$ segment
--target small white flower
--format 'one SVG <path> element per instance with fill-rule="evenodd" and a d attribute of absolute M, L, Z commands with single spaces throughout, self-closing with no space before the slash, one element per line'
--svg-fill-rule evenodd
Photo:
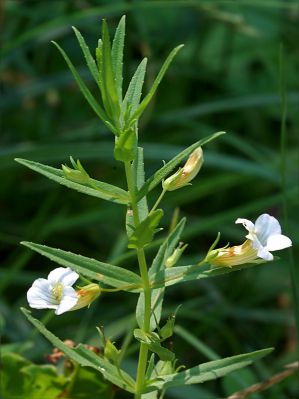
<path fill-rule="evenodd" d="M 75 290 L 72 286 L 79 277 L 77 273 L 68 268 L 59 267 L 50 272 L 47 279 L 41 278 L 34 281 L 32 286 L 27 293 L 27 299 L 30 307 L 38 309 L 55 309 L 55 314 L 58 315 L 70 310 L 75 306 L 78 300 L 78 296 Z"/>
<path fill-rule="evenodd" d="M 274 258 L 270 251 L 274 251 L 283 249 L 292 246 L 292 241 L 286 236 L 281 234 L 281 227 L 277 219 L 267 214 L 263 214 L 258 217 L 255 223 L 251 222 L 252 221 L 246 219 L 238 218 L 235 223 L 241 223 L 248 230 L 249 234 L 245 237 L 252 241 L 252 246 L 257 252 L 257 256 L 267 261 L 273 260 Z"/>

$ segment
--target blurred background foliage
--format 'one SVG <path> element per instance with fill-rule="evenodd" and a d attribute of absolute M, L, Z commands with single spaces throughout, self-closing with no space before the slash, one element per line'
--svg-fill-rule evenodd
<path fill-rule="evenodd" d="M 186 264 L 199 260 L 213 241 L 218 231 L 222 233 L 221 243 L 241 244 L 243 232 L 233 221 L 238 217 L 253 219 L 265 211 L 281 219 L 286 234 L 292 238 L 294 245 L 291 253 L 283 252 L 279 261 L 211 280 L 170 287 L 166 298 L 165 317 L 181 303 L 173 345 L 178 354 L 180 364 L 193 365 L 216 356 L 226 356 L 271 346 L 277 348 L 273 354 L 234 378 L 169 392 L 166 398 L 219 398 L 272 375 L 287 363 L 296 360 L 295 300 L 292 294 L 292 272 L 294 286 L 299 282 L 294 260 L 298 254 L 298 199 L 299 51 L 299 9 L 297 1 L 170 1 L 120 1 L 116 0 L 30 1 L 7 0 L 3 6 L 3 22 L 1 60 L 2 103 L 0 166 L 1 218 L 0 319 L 2 334 L 2 352 L 13 351 L 42 364 L 51 350 L 49 344 L 34 332 L 18 309 L 26 304 L 25 294 L 33 279 L 46 276 L 55 265 L 19 245 L 21 239 L 43 243 L 136 269 L 135 259 L 127 249 L 124 225 L 124 208 L 68 190 L 16 164 L 12 159 L 19 157 L 57 166 L 68 161 L 69 156 L 79 158 L 90 174 L 100 180 L 124 186 L 123 166 L 112 158 L 113 137 L 98 120 L 81 95 L 61 56 L 49 41 L 54 39 L 64 48 L 90 87 L 95 88 L 71 28 L 74 24 L 81 32 L 92 49 L 96 47 L 102 18 L 107 18 L 113 31 L 121 15 L 127 14 L 125 74 L 127 83 L 142 56 L 149 56 L 149 66 L 145 85 L 147 89 L 166 56 L 173 47 L 181 43 L 186 44 L 171 66 L 150 109 L 143 118 L 140 129 L 140 144 L 145 147 L 146 170 L 148 176 L 181 150 L 201 138 L 216 131 L 225 130 L 228 134 L 206 146 L 204 167 L 192 186 L 168 194 L 163 202 L 166 212 L 163 222 L 167 230 L 175 207 L 189 219 L 183 239 L 190 244 L 181 263 Z M 132 315 L 135 305 L 136 296 L 120 293 L 103 295 L 91 308 L 53 318 L 49 312 L 36 312 L 59 337 L 99 345 L 94 325 L 103 325 L 108 336 L 119 344 L 133 323 Z M 256 394 L 251 398 L 295 398 L 298 387 L 294 375 L 263 394 Z M 136 366 L 133 355 L 125 361 L 128 370 Z M 149 260 L 154 255 L 156 247 L 152 245 L 147 252 Z M 281 96 L 284 91 L 287 99 L 282 105 Z M 157 191 L 149 199 L 154 202 Z M 287 110 L 284 124 L 283 109 Z"/>

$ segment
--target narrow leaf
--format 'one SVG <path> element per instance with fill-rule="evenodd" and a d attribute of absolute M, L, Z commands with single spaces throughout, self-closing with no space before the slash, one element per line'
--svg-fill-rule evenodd
<path fill-rule="evenodd" d="M 71 348 L 63 343 L 61 340 L 48 330 L 46 328 L 40 321 L 32 317 L 30 311 L 22 307 L 21 310 L 27 319 L 36 327 L 39 332 L 53 344 L 53 346 L 59 349 L 70 359 L 84 367 L 90 367 L 97 370 L 99 372 L 108 380 L 119 387 L 131 393 L 134 393 L 134 388 L 135 382 L 130 375 L 129 375 L 123 370 L 119 370 L 107 360 L 97 355 L 93 352 L 85 347 L 81 344 L 75 348 Z"/>
<path fill-rule="evenodd" d="M 90 52 L 89 48 L 86 43 L 85 40 L 77 28 L 73 27 L 72 28 L 76 36 L 83 53 L 88 67 L 97 85 L 99 84 L 99 74 L 97 66 L 95 61 Z"/>
<path fill-rule="evenodd" d="M 125 16 L 122 16 L 119 23 L 114 36 L 111 53 L 112 63 L 115 78 L 115 82 L 118 95 L 120 104 L 122 101 L 122 93 L 123 71 L 123 52 L 124 48 L 125 30 Z"/>
<path fill-rule="evenodd" d="M 139 65 L 136 70 L 129 84 L 123 103 L 123 110 L 126 111 L 129 106 L 130 111 L 129 115 L 132 115 L 138 107 L 142 93 L 142 89 L 144 81 L 145 71 L 146 73 L 147 58 L 144 58 Z"/>
<path fill-rule="evenodd" d="M 145 179 L 144 172 L 144 165 L 143 148 L 137 147 L 136 157 L 131 166 L 134 178 L 135 186 L 135 191 L 139 190 L 144 183 Z M 147 217 L 148 213 L 148 209 L 147 200 L 144 196 L 137 204 L 139 219 L 141 222 Z M 132 236 L 134 229 L 134 219 L 131 210 L 128 210 L 126 217 L 126 229 L 128 237 Z"/>
<path fill-rule="evenodd" d="M 179 241 L 186 222 L 186 218 L 183 218 L 165 240 L 163 244 L 161 245 L 157 254 L 153 261 L 152 265 L 149 269 L 149 277 L 157 275 L 157 279 L 160 281 L 165 281 L 165 277 L 164 273 L 165 267 L 165 261 L 172 253 Z M 152 290 L 151 299 L 151 308 L 152 312 L 151 316 L 150 325 L 151 330 L 155 329 L 161 318 L 162 308 L 164 296 L 165 287 L 161 284 L 159 288 Z M 136 319 L 138 324 L 141 329 L 143 325 L 144 311 L 144 293 L 141 291 L 138 301 L 136 309 Z"/>
<path fill-rule="evenodd" d="M 137 194 L 137 198 L 140 199 L 159 184 L 163 180 L 183 159 L 191 154 L 197 147 L 202 146 L 222 135 L 226 132 L 217 132 L 198 141 L 187 148 L 180 153 L 167 163 L 153 175 L 149 178 Z"/>
<path fill-rule="evenodd" d="M 173 59 L 177 53 L 183 46 L 184 45 L 179 45 L 171 51 L 171 52 L 165 61 L 160 70 L 149 92 L 140 104 L 134 114 L 132 115 L 131 120 L 138 119 L 141 115 L 151 100 L 155 93 L 168 68 Z"/>
<path fill-rule="evenodd" d="M 112 185 L 93 179 L 90 180 L 96 188 L 74 182 L 64 177 L 62 170 L 45 165 L 35 162 L 27 160 L 16 158 L 15 161 L 35 171 L 60 184 L 85 194 L 120 204 L 128 204 L 129 198 L 127 192 L 122 189 Z"/>
<path fill-rule="evenodd" d="M 79 273 L 89 278 L 126 291 L 135 292 L 139 292 L 142 285 L 141 278 L 136 274 L 126 269 L 109 264 L 101 262 L 97 260 L 62 250 L 30 242 L 22 242 L 21 244 L 46 257 L 64 267 L 69 267 Z"/>
<path fill-rule="evenodd" d="M 166 286 L 170 286 L 176 284 L 194 280 L 197 280 L 205 278 L 215 277 L 226 274 L 234 272 L 242 269 L 246 269 L 257 265 L 255 264 L 245 264 L 243 265 L 235 266 L 230 268 L 228 267 L 216 267 L 212 268 L 208 265 L 203 266 L 193 265 L 173 267 L 159 272 L 154 275 L 151 280 L 152 287 L 156 288 Z"/>
<path fill-rule="evenodd" d="M 147 392 L 157 389 L 166 389 L 171 387 L 180 386 L 188 384 L 193 384 L 202 383 L 207 381 L 216 379 L 234 371 L 252 364 L 255 361 L 267 355 L 273 351 L 273 348 L 267 348 L 253 352 L 208 362 L 177 373 L 164 376 L 162 375 L 148 387 Z"/>
<path fill-rule="evenodd" d="M 163 211 L 160 209 L 158 209 L 148 215 L 148 217 L 139 224 L 129 239 L 128 248 L 142 248 L 151 242 L 155 233 L 159 223 L 163 215 Z"/>
<path fill-rule="evenodd" d="M 106 100 L 105 108 L 108 113 L 109 110 L 109 116 L 116 122 L 118 121 L 118 117 L 120 112 L 120 105 L 118 96 L 116 88 L 116 83 L 112 64 L 111 47 L 109 33 L 107 24 L 106 20 L 102 20 L 102 69 L 101 74 L 102 82 L 106 95 Z"/>
<path fill-rule="evenodd" d="M 95 99 L 81 78 L 76 69 L 69 58 L 65 52 L 57 43 L 53 41 L 52 43 L 56 46 L 62 55 L 66 62 L 73 75 L 74 78 L 86 100 L 94 111 L 107 127 L 115 133 L 115 129 L 111 123 L 111 122 L 105 112 Z"/>

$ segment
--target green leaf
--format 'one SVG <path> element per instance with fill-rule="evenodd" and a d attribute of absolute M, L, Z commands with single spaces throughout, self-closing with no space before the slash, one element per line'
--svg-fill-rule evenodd
<path fill-rule="evenodd" d="M 48 330 L 46 328 L 40 321 L 32 317 L 30 311 L 22 307 L 21 310 L 29 321 L 37 328 L 39 332 L 47 338 L 52 344 L 63 352 L 70 359 L 84 367 L 90 367 L 95 369 L 101 373 L 106 379 L 123 389 L 127 390 L 129 392 L 134 393 L 134 389 L 135 381 L 123 370 L 119 370 L 105 359 L 97 355 L 93 352 L 85 347 L 81 344 L 75 348 L 71 348 L 64 344 L 61 340 Z"/>
<path fill-rule="evenodd" d="M 76 69 L 69 58 L 65 52 L 56 42 L 52 41 L 52 42 L 58 49 L 62 55 L 66 62 L 73 75 L 74 78 L 86 100 L 94 111 L 107 127 L 114 133 L 116 133 L 116 131 L 104 110 L 96 100 L 81 78 Z"/>
<path fill-rule="evenodd" d="M 196 265 L 180 266 L 171 268 L 161 272 L 156 273 L 151 279 L 151 285 L 156 288 L 166 286 L 170 286 L 176 284 L 194 280 L 197 280 L 205 278 L 215 277 L 226 274 L 256 266 L 256 264 L 245 264 L 243 265 L 235 266 L 230 268 L 228 267 L 216 267 L 212 268 L 208 265 L 202 265 L 200 266 Z"/>
<path fill-rule="evenodd" d="M 115 139 L 114 156 L 116 160 L 124 162 L 128 162 L 134 160 L 136 156 L 137 148 L 137 136 L 135 128 L 131 128 L 123 132 L 117 137 L 115 137 Z"/>
<path fill-rule="evenodd" d="M 158 277 L 160 281 L 165 280 L 164 274 L 165 264 L 166 259 L 170 256 L 179 241 L 186 222 L 186 218 L 183 218 L 177 225 L 174 229 L 167 237 L 164 242 L 160 247 L 158 252 L 149 270 L 149 276 L 155 276 L 158 272 Z M 161 317 L 162 307 L 164 296 L 164 292 L 165 288 L 162 284 L 159 289 L 152 289 L 151 300 L 151 309 L 152 311 L 150 325 L 151 330 L 154 330 L 159 322 Z M 141 291 L 138 301 L 136 309 L 136 319 L 138 324 L 141 329 L 143 325 L 144 309 L 144 295 Z"/>
<path fill-rule="evenodd" d="M 0 387 L 2 396 L 1 397 L 9 399 L 17 398 L 28 399 L 43 399 L 46 397 L 56 398 L 61 394 L 68 383 L 68 378 L 58 375 L 56 368 L 54 366 L 46 365 L 35 365 L 28 360 L 14 353 L 6 353 L 1 356 L 1 380 Z"/>
<path fill-rule="evenodd" d="M 144 183 L 145 179 L 144 167 L 144 163 L 143 148 L 139 147 L 138 147 L 136 157 L 132 164 L 132 170 L 134 175 L 135 189 L 136 191 L 140 189 Z M 137 203 L 138 213 L 140 221 L 143 221 L 148 215 L 148 208 L 146 196 Z"/>
<path fill-rule="evenodd" d="M 112 185 L 94 179 L 90 179 L 93 185 L 93 187 L 96 186 L 96 189 L 85 185 L 74 182 L 64 177 L 63 170 L 55 168 L 35 162 L 27 160 L 16 158 L 15 161 L 45 176 L 54 181 L 67 187 L 88 195 L 92 196 L 113 202 L 126 205 L 129 201 L 129 197 L 127 192 L 122 189 Z"/>
<path fill-rule="evenodd" d="M 109 33 L 107 24 L 106 20 L 102 20 L 102 63 L 100 73 L 102 81 L 103 88 L 105 92 L 105 102 L 104 106 L 111 119 L 117 124 L 120 112 L 120 104 L 116 87 L 116 83 L 112 64 L 111 47 Z"/>
<path fill-rule="evenodd" d="M 112 61 L 112 65 L 114 73 L 115 78 L 115 82 L 119 100 L 120 105 L 122 101 L 122 93 L 123 71 L 123 52 L 124 48 L 125 30 L 126 18 L 124 14 L 120 20 L 116 30 L 112 45 L 111 55 Z"/>
<path fill-rule="evenodd" d="M 164 376 L 162 375 L 147 388 L 146 392 L 159 389 L 166 389 L 171 387 L 202 383 L 207 381 L 216 379 L 234 371 L 252 364 L 255 361 L 267 355 L 273 351 L 273 348 L 268 348 L 260 350 L 254 352 L 248 353 L 208 362 L 177 373 Z"/>
<path fill-rule="evenodd" d="M 144 175 L 144 167 L 143 148 L 139 147 L 137 149 L 136 157 L 133 162 L 131 166 L 134 178 L 136 192 L 144 183 L 145 178 Z M 147 217 L 148 213 L 148 209 L 147 200 L 144 196 L 137 204 L 139 219 L 141 222 Z M 131 210 L 128 210 L 126 217 L 126 226 L 127 236 L 129 237 L 133 234 L 134 228 L 134 219 Z"/>
<path fill-rule="evenodd" d="M 142 93 L 142 88 L 143 86 L 146 69 L 147 62 L 147 58 L 144 58 L 140 63 L 135 72 L 129 84 L 123 103 L 123 109 L 125 113 L 129 108 L 128 117 L 134 113 L 137 108 L 139 104 Z"/>
<path fill-rule="evenodd" d="M 158 209 L 148 215 L 146 219 L 141 222 L 139 226 L 135 229 L 133 233 L 129 239 L 128 248 L 142 248 L 151 242 L 155 233 L 159 223 L 163 215 L 163 211 L 160 209 Z"/>
<path fill-rule="evenodd" d="M 224 132 L 217 132 L 198 141 L 187 148 L 180 153 L 167 163 L 150 177 L 139 191 L 136 198 L 140 199 L 144 196 L 154 188 L 174 169 L 183 159 L 191 154 L 197 147 L 202 146 L 226 133 Z"/>
<path fill-rule="evenodd" d="M 150 350 L 158 355 L 161 360 L 166 361 L 170 361 L 174 360 L 175 356 L 173 352 L 172 352 L 166 348 L 161 346 L 160 341 L 159 335 L 153 332 L 147 333 L 145 332 L 141 329 L 135 329 L 134 332 L 134 337 L 140 342 L 146 344 L 149 349 Z"/>
<path fill-rule="evenodd" d="M 179 45 L 171 51 L 171 52 L 165 61 L 160 70 L 149 92 L 146 96 L 142 101 L 134 113 L 131 118 L 131 121 L 140 117 L 145 109 L 148 105 L 155 93 L 168 68 L 173 59 L 177 53 L 183 46 L 184 45 Z"/>
<path fill-rule="evenodd" d="M 101 262 L 97 260 L 80 255 L 43 245 L 27 242 L 20 243 L 64 267 L 69 267 L 79 273 L 89 278 L 126 291 L 135 292 L 139 292 L 142 285 L 141 278 L 136 274 L 123 268 Z"/>
<path fill-rule="evenodd" d="M 73 30 L 76 36 L 83 53 L 88 67 L 97 85 L 99 84 L 99 72 L 95 61 L 90 52 L 89 48 L 86 43 L 85 40 L 79 31 L 76 27 L 72 27 Z"/>

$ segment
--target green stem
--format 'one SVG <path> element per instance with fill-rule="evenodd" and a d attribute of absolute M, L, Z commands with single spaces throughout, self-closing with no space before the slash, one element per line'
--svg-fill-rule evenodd
<path fill-rule="evenodd" d="M 143 328 L 144 332 L 150 332 L 151 302 L 151 288 L 148 273 L 146 260 L 144 250 L 143 248 L 137 248 L 137 256 L 139 265 L 140 275 L 143 283 L 144 303 L 144 313 Z M 142 391 L 144 386 L 148 355 L 148 347 L 144 343 L 140 343 L 139 357 L 137 369 L 136 386 L 135 399 L 141 399 Z M 138 209 L 135 192 L 135 184 L 130 162 L 125 162 L 125 169 L 127 181 L 128 189 L 130 196 L 130 201 L 132 209 L 134 222 L 136 228 L 140 224 L 140 220 L 139 216 Z"/>
<path fill-rule="evenodd" d="M 165 194 L 167 190 L 165 189 L 163 189 L 160 195 L 154 205 L 150 212 L 151 213 L 155 210 L 161 201 Z"/>

